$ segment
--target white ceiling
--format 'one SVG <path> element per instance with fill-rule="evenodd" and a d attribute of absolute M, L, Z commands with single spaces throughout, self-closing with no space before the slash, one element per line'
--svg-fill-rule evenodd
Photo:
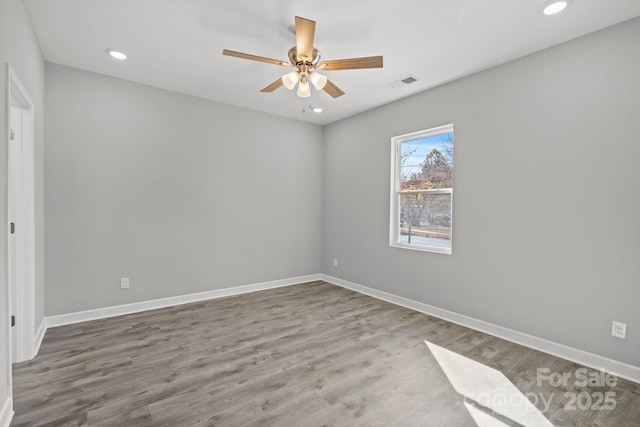
<path fill-rule="evenodd" d="M 540 12 L 546 0 L 351 0 L 296 1 L 292 0 L 24 0 L 44 56 L 48 61 L 226 103 L 318 124 L 326 124 L 393 101 L 640 15 L 640 0 L 575 0 L 560 15 L 546 16 Z M 295 44 L 294 19 L 296 15 L 317 21 L 315 44 L 325 60 L 378 55 L 384 55 L 384 69 L 333 71 L 326 75 L 347 94 L 337 99 L 313 89 L 311 98 L 303 99 L 282 87 L 272 94 L 260 93 L 261 89 L 286 72 L 286 68 L 221 55 L 223 48 L 286 61 L 288 49 Z M 106 55 L 105 48 L 121 49 L 130 56 L 125 62 L 117 62 Z M 420 81 L 398 89 L 391 88 L 388 84 L 409 75 L 415 76 Z M 301 112 L 310 105 L 324 107 L 324 113 Z"/>

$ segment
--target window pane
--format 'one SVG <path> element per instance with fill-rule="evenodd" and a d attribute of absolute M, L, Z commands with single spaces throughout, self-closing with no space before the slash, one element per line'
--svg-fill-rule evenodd
<path fill-rule="evenodd" d="M 446 194 L 400 194 L 400 228 L 399 239 L 400 243 L 430 247 L 451 248 L 451 231 L 452 227 L 451 206 L 451 193 Z"/>
<path fill-rule="evenodd" d="M 400 190 L 436 189 L 443 188 L 452 188 L 453 164 L 453 133 L 451 132 L 403 142 L 400 145 Z"/>

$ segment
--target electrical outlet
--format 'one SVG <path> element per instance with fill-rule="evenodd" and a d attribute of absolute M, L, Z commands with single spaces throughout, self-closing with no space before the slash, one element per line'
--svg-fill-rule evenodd
<path fill-rule="evenodd" d="M 338 260 L 339 259 L 335 258 L 333 260 L 333 267 L 338 267 Z"/>
<path fill-rule="evenodd" d="M 626 339 L 626 330 L 627 324 L 615 321 L 614 321 L 613 320 L 612 325 L 611 335 L 616 338 L 622 339 Z"/>
<path fill-rule="evenodd" d="M 129 289 L 129 278 L 127 277 L 123 277 L 125 278 L 121 278 L 120 288 L 121 290 L 128 289 Z"/>

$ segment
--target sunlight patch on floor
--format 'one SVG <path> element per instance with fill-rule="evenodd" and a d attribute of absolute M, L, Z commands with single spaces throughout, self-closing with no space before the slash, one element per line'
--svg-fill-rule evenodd
<path fill-rule="evenodd" d="M 553 427 L 552 423 L 529 401 L 528 397 L 515 387 L 501 372 L 432 343 L 424 341 L 436 359 L 455 390 L 464 397 L 465 406 L 476 423 L 480 427 L 497 427 L 518 425 L 529 427 Z"/>

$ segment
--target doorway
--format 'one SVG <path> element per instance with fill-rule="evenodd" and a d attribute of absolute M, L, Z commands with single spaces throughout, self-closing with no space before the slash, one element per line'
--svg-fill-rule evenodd
<path fill-rule="evenodd" d="M 7 193 L 7 273 L 9 293 L 9 304 L 11 319 L 11 358 L 12 364 L 34 358 L 35 316 L 35 174 L 34 141 L 35 132 L 34 105 L 20 80 L 11 67 L 7 63 L 7 110 L 8 118 L 7 161 L 8 184 Z"/>

